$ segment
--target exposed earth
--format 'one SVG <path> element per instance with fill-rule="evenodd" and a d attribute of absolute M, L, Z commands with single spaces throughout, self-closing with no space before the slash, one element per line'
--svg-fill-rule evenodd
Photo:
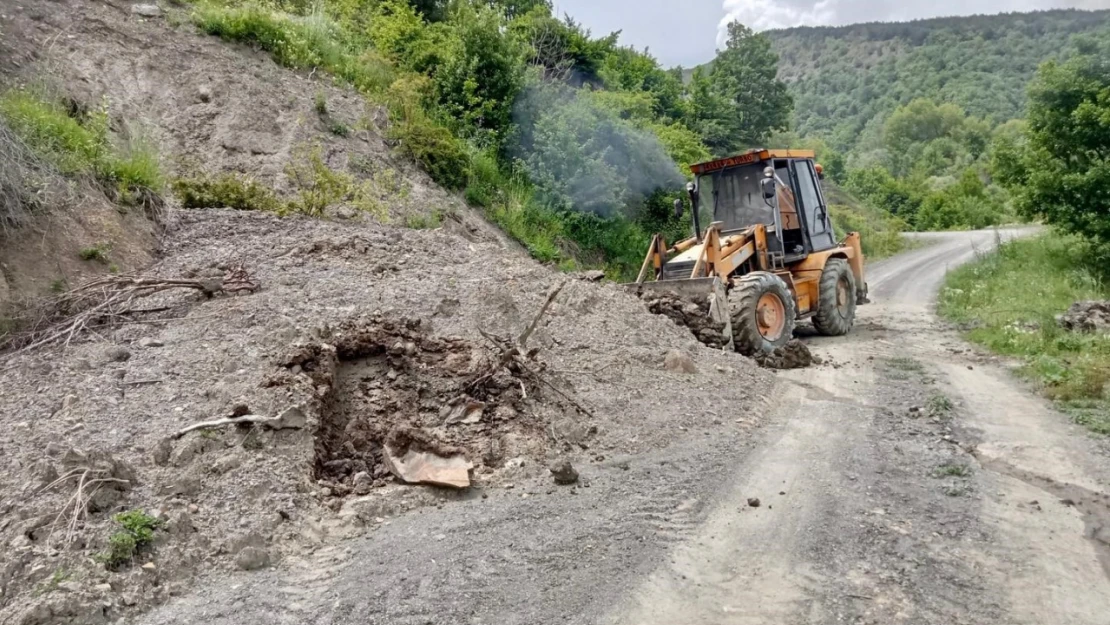
<path fill-rule="evenodd" d="M 851 336 L 823 339 L 804 326 L 789 348 L 760 363 L 720 348 L 726 341 L 696 303 L 639 298 L 595 275 L 569 276 L 541 265 L 458 197 L 444 191 L 389 146 L 389 116 L 324 76 L 280 68 L 265 54 L 198 34 L 174 7 L 144 16 L 120 1 L 26 0 L 0 14 L 0 77 L 5 85 L 44 82 L 76 103 L 108 105 L 115 133 L 155 141 L 172 176 L 235 172 L 290 194 L 288 167 L 306 145 L 319 145 L 327 165 L 375 187 L 386 210 L 377 216 L 335 207 L 318 220 L 221 209 L 181 210 L 172 200 L 157 220 L 116 207 L 104 194 L 80 187 L 0 244 L 0 314 L 98 277 L 100 294 L 158 284 L 109 324 L 79 329 L 45 345 L 12 344 L 0 357 L 0 621 L 19 625 L 137 623 L 603 624 L 984 623 L 1105 625 L 1110 609 L 1110 445 L 1088 436 L 1011 376 L 1007 364 L 967 346 L 930 311 L 945 271 L 997 243 L 994 231 L 924 235 L 923 247 L 868 267 L 871 298 Z M 142 511 L 153 525 L 150 542 L 106 563 L 124 511 Z M 353 132 L 337 137 L 312 110 L 318 93 Z M 76 255 L 91 243 L 110 243 L 115 274 Z"/>
<path fill-rule="evenodd" d="M 993 245 L 994 232 L 932 234 L 929 246 L 872 266 L 869 277 L 874 304 L 861 309 L 860 325 L 850 337 L 805 339 L 827 364 L 780 374 L 773 393 L 779 398 L 762 422 L 750 410 L 730 410 L 727 401 L 691 406 L 691 411 L 719 415 L 721 424 L 686 430 L 672 427 L 673 441 L 663 448 L 581 467 L 583 484 L 568 489 L 539 478 L 449 505 L 391 519 L 366 537 L 329 545 L 265 573 L 212 576 L 190 597 L 175 600 L 141 620 L 150 623 L 837 623 L 1103 623 L 1110 607 L 1105 524 L 1110 518 L 1105 486 L 1110 468 L 1105 442 L 1090 438 L 1013 379 L 1003 364 L 968 347 L 931 315 L 930 302 L 946 269 Z"/>

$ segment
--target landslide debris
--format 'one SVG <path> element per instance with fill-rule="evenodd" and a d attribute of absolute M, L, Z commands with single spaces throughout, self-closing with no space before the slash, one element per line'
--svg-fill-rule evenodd
<path fill-rule="evenodd" d="M 1075 303 L 1063 314 L 1058 316 L 1056 320 L 1058 325 L 1063 329 L 1074 332 L 1099 333 L 1110 332 L 1110 301 L 1084 301 Z"/>

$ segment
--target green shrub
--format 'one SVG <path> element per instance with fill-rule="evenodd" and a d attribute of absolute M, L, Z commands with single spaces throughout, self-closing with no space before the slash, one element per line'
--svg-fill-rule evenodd
<path fill-rule="evenodd" d="M 122 528 L 110 536 L 107 553 L 101 554 L 100 558 L 109 569 L 117 569 L 131 562 L 138 553 L 152 543 L 154 538 L 154 532 L 164 526 L 164 522 L 147 514 L 141 510 L 132 510 L 114 515 L 112 520 Z"/>
<path fill-rule="evenodd" d="M 89 174 L 99 181 L 105 190 L 124 203 L 137 204 L 158 193 L 164 185 L 158 153 L 148 141 L 134 140 L 122 148 L 113 145 L 109 138 L 107 109 L 104 105 L 75 119 L 63 104 L 26 89 L 13 89 L 0 96 L 0 111 L 14 131 L 42 158 L 54 164 L 62 173 L 71 175 Z"/>
<path fill-rule="evenodd" d="M 112 249 L 110 243 L 99 243 L 95 245 L 79 250 L 79 256 L 82 260 L 89 261 L 95 261 L 105 263 L 109 263 L 109 255 Z"/>
<path fill-rule="evenodd" d="M 258 210 L 272 212 L 281 212 L 282 203 L 271 189 L 246 176 L 235 174 L 222 174 L 214 177 L 179 178 L 173 182 L 172 188 L 184 208 L 230 208 L 238 210 Z"/>
<path fill-rule="evenodd" d="M 468 183 L 470 164 L 468 155 L 463 143 L 452 134 L 450 130 L 429 120 L 425 119 L 398 123 L 390 130 L 390 138 L 397 142 L 399 151 L 419 164 L 430 177 L 439 184 L 449 189 L 462 189 Z"/>
<path fill-rule="evenodd" d="M 251 45 L 271 53 L 277 63 L 294 68 L 321 68 L 341 78 L 365 93 L 381 92 L 392 82 L 392 72 L 387 63 L 373 52 L 357 53 L 347 40 L 347 32 L 320 11 L 304 16 L 295 16 L 252 3 L 229 7 L 210 2 L 201 2 L 193 9 L 192 20 L 207 34 Z"/>

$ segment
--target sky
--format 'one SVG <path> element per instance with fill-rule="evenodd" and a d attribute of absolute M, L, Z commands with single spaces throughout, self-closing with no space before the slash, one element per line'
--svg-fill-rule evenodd
<path fill-rule="evenodd" d="M 646 47 L 666 66 L 682 65 L 690 67 L 710 60 L 721 43 L 724 26 L 732 20 L 738 20 L 757 30 L 804 25 L 839 25 L 870 21 L 898 21 L 941 16 L 1038 10 L 1069 7 L 1091 9 L 1110 8 L 1110 0 L 883 0 L 554 0 L 556 11 L 570 15 L 592 31 L 595 36 L 622 30 L 621 43 L 642 49 Z"/>

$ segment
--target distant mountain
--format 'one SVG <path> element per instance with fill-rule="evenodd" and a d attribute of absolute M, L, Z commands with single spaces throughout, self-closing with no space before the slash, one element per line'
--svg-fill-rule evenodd
<path fill-rule="evenodd" d="M 1110 11 L 1053 10 L 1040 12 L 928 19 L 902 23 L 869 23 L 838 27 L 803 27 L 767 32 L 780 56 L 780 76 L 788 82 L 795 99 L 795 128 L 804 135 L 821 135 L 842 149 L 850 149 L 871 120 L 879 119 L 898 106 L 921 96 L 964 106 L 969 114 L 1000 122 L 1023 115 L 1026 86 L 1039 64 L 1064 52 L 1075 35 L 1110 31 Z"/>

